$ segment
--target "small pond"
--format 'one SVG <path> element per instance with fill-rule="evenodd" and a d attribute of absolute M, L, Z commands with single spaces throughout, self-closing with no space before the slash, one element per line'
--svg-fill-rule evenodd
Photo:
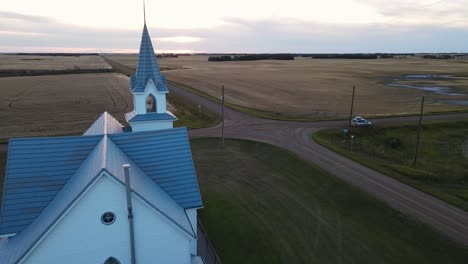
<path fill-rule="evenodd" d="M 440 95 L 459 96 L 464 96 L 468 95 L 468 94 L 456 92 L 453 88 L 446 86 L 436 86 L 424 85 L 410 84 L 412 85 L 398 83 L 404 81 L 413 81 L 417 80 L 426 81 L 438 81 L 442 80 L 447 81 L 454 81 L 462 77 L 455 76 L 451 75 L 439 75 L 417 74 L 413 74 L 411 75 L 405 75 L 397 78 L 387 79 L 383 84 L 387 86 L 411 89 L 416 89 L 426 91 L 431 93 Z M 468 100 L 441 100 L 440 102 L 442 103 L 454 105 L 468 106 Z"/>

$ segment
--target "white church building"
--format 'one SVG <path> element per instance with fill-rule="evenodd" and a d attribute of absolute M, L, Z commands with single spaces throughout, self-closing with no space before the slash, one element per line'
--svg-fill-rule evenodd
<path fill-rule="evenodd" d="M 160 72 L 145 22 L 141 43 L 138 65 L 135 75 L 131 77 L 131 89 L 134 100 L 134 111 L 126 114 L 126 118 L 131 127 L 131 132 L 124 130 L 122 125 L 107 112 L 103 113 L 82 136 L 27 138 L 10 138 L 0 219 L 0 264 L 18 263 L 48 264 L 57 263 L 77 264 L 158 263 L 172 264 L 183 263 L 203 263 L 197 252 L 197 209 L 203 207 L 186 128 L 172 128 L 176 117 L 166 109 L 166 95 L 168 91 L 165 78 Z"/>

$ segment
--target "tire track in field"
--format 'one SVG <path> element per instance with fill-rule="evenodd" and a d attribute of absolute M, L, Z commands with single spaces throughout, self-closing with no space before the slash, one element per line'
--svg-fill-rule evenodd
<path fill-rule="evenodd" d="M 105 83 L 104 85 L 103 85 L 107 93 L 111 99 L 112 101 L 112 107 L 114 108 L 117 104 L 114 98 L 114 97 L 109 90 L 109 89 Z"/>
<path fill-rule="evenodd" d="M 135 69 L 133 69 L 130 67 L 124 65 L 108 58 L 104 56 L 100 56 L 117 72 L 120 73 L 129 77 L 132 75 Z M 130 105 L 129 104 L 126 99 L 124 95 L 122 95 L 120 91 L 117 88 L 116 90 L 120 98 L 121 97 L 122 98 L 125 104 L 125 108 L 122 109 L 121 112 L 125 113 L 130 109 L 128 109 Z"/>
<path fill-rule="evenodd" d="M 129 104 L 127 102 L 126 98 L 120 93 L 118 88 L 116 88 L 115 84 L 112 82 L 110 86 L 113 89 L 123 102 L 125 106 L 123 106 L 123 108 L 117 111 L 124 113 L 126 112 L 129 106 Z"/>
<path fill-rule="evenodd" d="M 17 94 L 12 97 L 8 98 L 10 102 L 8 104 L 8 108 L 13 110 L 14 109 L 25 109 L 24 107 L 16 106 L 14 108 L 14 104 L 16 104 L 19 100 L 20 102 L 20 97 L 21 97 L 27 93 L 29 91 L 30 91 L 32 92 L 28 94 L 30 94 L 34 91 L 31 91 L 33 88 L 36 88 L 42 85 L 45 82 L 42 80 L 38 80 L 37 82 L 30 86 L 26 88 Z M 14 99 L 9 99 L 12 98 Z"/>

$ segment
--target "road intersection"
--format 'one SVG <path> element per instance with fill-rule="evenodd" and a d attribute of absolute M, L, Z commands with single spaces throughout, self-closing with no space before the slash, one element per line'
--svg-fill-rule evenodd
<path fill-rule="evenodd" d="M 254 140 L 269 143 L 286 149 L 357 187 L 385 202 L 396 210 L 420 220 L 442 233 L 468 247 L 468 213 L 434 197 L 338 154 L 320 145 L 313 141 L 311 135 L 318 130 L 326 128 L 347 128 L 348 121 L 329 121 L 307 122 L 280 121 L 257 118 L 230 108 L 225 108 L 225 137 Z M 182 88 L 170 86 L 170 91 L 189 100 L 203 108 L 219 113 L 221 112 L 221 105 L 202 97 L 189 92 Z M 212 127 L 190 130 L 188 135 L 192 138 L 209 137 L 220 137 L 221 133 L 220 125 Z M 379 124 L 391 124 L 417 122 L 419 116 L 411 116 L 407 117 L 396 117 L 371 120 Z M 458 114 L 436 115 L 425 116 L 423 120 L 468 120 L 468 112 Z"/>

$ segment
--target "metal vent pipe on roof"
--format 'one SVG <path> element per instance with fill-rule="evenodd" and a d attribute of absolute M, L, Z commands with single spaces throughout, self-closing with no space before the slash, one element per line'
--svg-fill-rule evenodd
<path fill-rule="evenodd" d="M 132 207 L 131 193 L 130 178 L 130 171 L 129 173 L 130 165 L 128 164 L 124 164 L 123 166 L 125 175 L 126 197 L 128 213 L 129 226 L 130 236 L 130 243 L 131 259 L 131 263 L 134 264 L 136 263 L 135 249 L 134 228 L 133 216 Z"/>

